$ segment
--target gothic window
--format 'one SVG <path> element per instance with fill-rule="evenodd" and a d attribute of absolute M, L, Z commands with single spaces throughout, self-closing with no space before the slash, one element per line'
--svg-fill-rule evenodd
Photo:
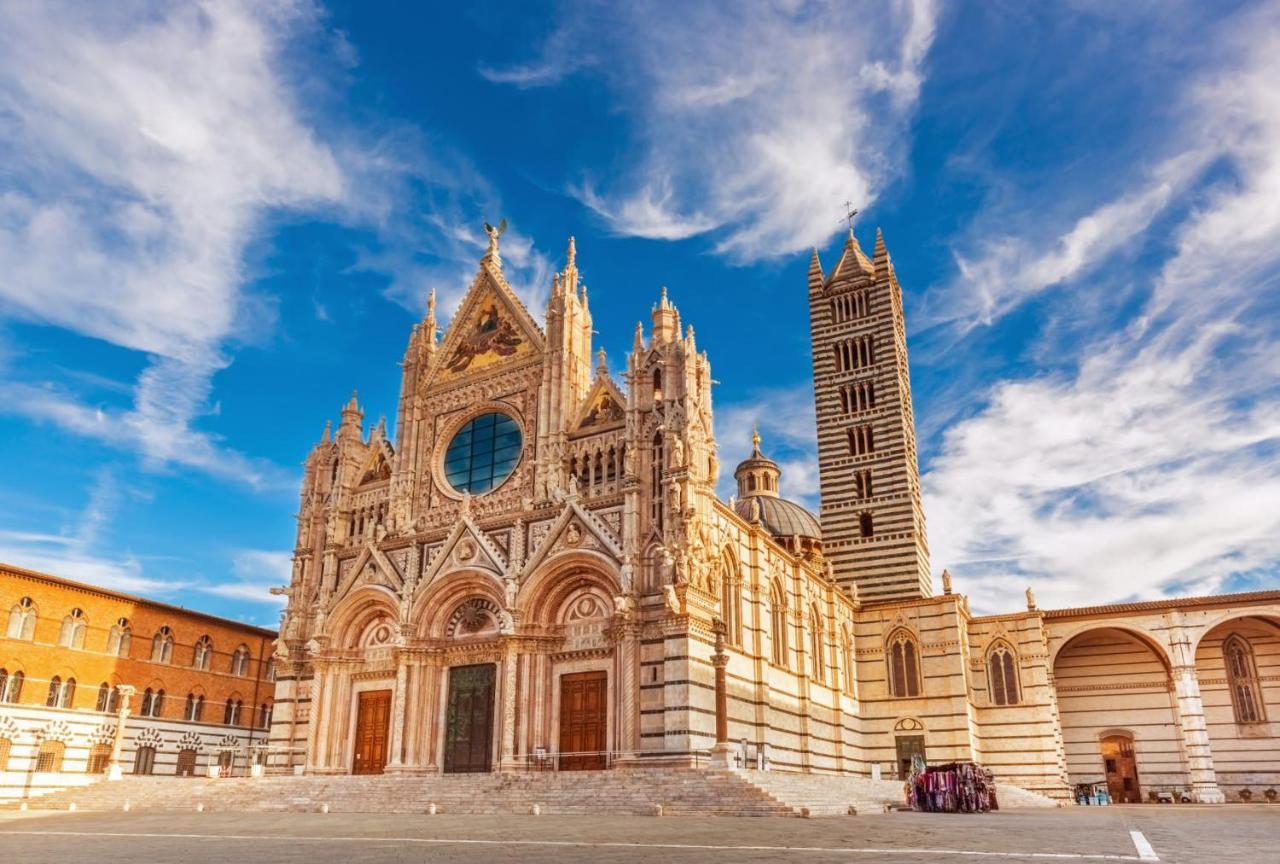
<path fill-rule="evenodd" d="M 76 607 L 63 619 L 58 642 L 60 647 L 83 649 L 84 642 L 87 626 L 83 611 Z"/>
<path fill-rule="evenodd" d="M 171 662 L 174 640 L 171 629 L 167 625 L 161 627 L 153 638 L 151 661 L 159 663 L 167 663 Z"/>
<path fill-rule="evenodd" d="M 25 676 L 22 671 L 15 671 L 5 682 L 5 670 L 0 669 L 0 703 L 19 703 Z"/>
<path fill-rule="evenodd" d="M 663 530 L 663 497 L 661 483 L 661 475 L 665 457 L 662 434 L 658 432 L 654 435 L 651 459 L 651 518 L 656 529 L 660 535 Z"/>
<path fill-rule="evenodd" d="M 158 717 L 162 716 L 165 691 L 162 689 L 153 691 L 153 688 L 147 688 L 144 692 L 140 707 L 140 712 L 141 716 L 152 717 Z"/>
<path fill-rule="evenodd" d="M 872 538 L 874 534 L 873 517 L 871 513 L 865 511 L 859 514 L 859 527 L 861 538 Z"/>
<path fill-rule="evenodd" d="M 102 774 L 106 772 L 109 763 L 111 751 L 111 745 L 100 742 L 92 745 L 90 749 L 86 770 L 87 774 Z"/>
<path fill-rule="evenodd" d="M 842 413 L 850 413 L 850 393 L 847 385 L 841 387 L 839 391 L 840 409 Z"/>
<path fill-rule="evenodd" d="M 224 707 L 224 724 L 231 726 L 238 725 L 240 720 L 240 713 L 242 705 L 242 700 L 238 700 L 228 699 Z"/>
<path fill-rule="evenodd" d="M 203 697 L 198 697 L 192 693 L 188 693 L 184 707 L 184 720 L 191 722 L 200 722 L 203 705 Z"/>
<path fill-rule="evenodd" d="M 133 773 L 139 775 L 149 775 L 153 773 L 156 753 L 155 747 L 147 745 L 138 747 L 135 752 L 135 757 Z"/>
<path fill-rule="evenodd" d="M 272 708 L 270 704 L 266 703 L 262 703 L 259 707 L 258 712 L 258 717 L 257 726 L 260 728 L 269 728 L 271 720 Z"/>
<path fill-rule="evenodd" d="M 726 628 L 726 640 L 731 646 L 742 646 L 741 598 L 741 585 L 734 570 L 731 559 L 726 556 L 721 568 L 721 615 Z"/>
<path fill-rule="evenodd" d="M 771 639 L 772 662 L 776 665 L 786 667 L 788 654 L 785 597 L 780 585 L 775 582 L 770 589 Z"/>
<path fill-rule="evenodd" d="M 857 471 L 854 476 L 856 496 L 861 499 L 867 499 L 873 496 L 871 471 L 868 469 Z"/>
<path fill-rule="evenodd" d="M 855 695 L 854 681 L 855 677 L 856 661 L 854 647 L 854 641 L 847 625 L 842 636 L 843 690 L 845 694 L 851 696 Z"/>
<path fill-rule="evenodd" d="M 110 628 L 107 645 L 107 653 L 114 656 L 127 657 L 129 653 L 131 638 L 131 630 L 127 618 L 121 618 Z"/>
<path fill-rule="evenodd" d="M 65 744 L 60 741 L 43 741 L 39 746 L 37 753 L 35 769 L 36 773 L 56 773 L 61 771 L 65 748 Z"/>
<path fill-rule="evenodd" d="M 1249 642 L 1237 633 L 1224 640 L 1223 651 L 1227 676 L 1236 722 L 1243 724 L 1261 723 L 1266 720 L 1253 650 Z"/>
<path fill-rule="evenodd" d="M 241 645 L 232 656 L 232 674 L 241 677 L 248 675 L 248 645 Z"/>
<path fill-rule="evenodd" d="M 265 676 L 265 679 L 269 682 L 275 682 L 277 679 L 277 665 L 274 656 L 268 660 Z"/>
<path fill-rule="evenodd" d="M 118 691 L 107 682 L 103 682 L 98 689 L 96 704 L 96 710 L 100 712 L 113 713 L 118 709 Z"/>
<path fill-rule="evenodd" d="M 10 611 L 6 634 L 8 638 L 30 641 L 34 638 L 34 631 L 37 615 L 37 611 L 30 597 L 23 597 Z"/>
<path fill-rule="evenodd" d="M 75 678 L 69 678 L 64 682 L 60 676 L 55 675 L 50 682 L 46 703 L 47 707 L 69 708 L 73 706 L 76 684 Z"/>
<path fill-rule="evenodd" d="M 821 614 L 816 604 L 811 608 L 810 619 L 810 652 L 813 678 L 819 681 L 825 681 L 825 666 L 824 635 Z"/>
<path fill-rule="evenodd" d="M 1016 656 L 1012 648 L 1007 643 L 999 642 L 988 653 L 987 664 L 991 701 L 993 705 L 1017 705 L 1020 701 L 1020 685 L 1018 677 Z"/>
<path fill-rule="evenodd" d="M 848 444 L 850 455 L 859 456 L 870 454 L 874 449 L 874 440 L 873 427 L 867 424 L 849 428 L 847 432 Z"/>
<path fill-rule="evenodd" d="M 193 654 L 193 668 L 204 670 L 209 670 L 214 652 L 211 639 L 208 635 L 204 635 L 195 643 Z"/>
<path fill-rule="evenodd" d="M 918 650 L 916 640 L 907 631 L 900 630 L 891 635 L 887 643 L 887 651 L 889 686 L 890 696 L 897 698 L 915 697 L 920 695 L 921 687 L 918 663 Z"/>

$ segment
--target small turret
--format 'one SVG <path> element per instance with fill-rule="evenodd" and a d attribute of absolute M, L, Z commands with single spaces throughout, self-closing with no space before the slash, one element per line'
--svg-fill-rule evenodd
<path fill-rule="evenodd" d="M 661 290 L 660 300 L 654 307 L 652 313 L 653 330 L 652 335 L 652 345 L 663 345 L 671 343 L 679 336 L 679 319 L 678 312 L 668 299 L 665 285 Z"/>

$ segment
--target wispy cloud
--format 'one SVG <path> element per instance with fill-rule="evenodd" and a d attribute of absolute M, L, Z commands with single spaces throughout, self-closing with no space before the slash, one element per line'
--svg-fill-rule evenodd
<path fill-rule="evenodd" d="M 635 131 L 613 181 L 585 176 L 570 183 L 574 194 L 619 233 L 659 239 L 679 239 L 718 230 L 717 252 L 743 263 L 792 252 L 823 241 L 834 233 L 846 198 L 866 208 L 902 167 L 903 133 L 919 94 L 925 59 L 934 35 L 936 13 L 931 0 L 889 3 L 752 3 L 748 8 L 712 3 L 683 3 L 675 26 L 670 8 L 636 3 L 606 10 L 594 5 L 569 7 L 533 61 L 520 65 L 480 70 L 492 81 L 524 87 L 552 85 L 573 72 L 603 76 Z"/>
<path fill-rule="evenodd" d="M 819 485 L 816 461 L 816 434 L 813 393 L 807 385 L 758 391 L 745 401 L 716 406 L 715 431 L 720 447 L 721 475 L 718 492 L 725 500 L 738 491 L 732 474 L 737 465 L 751 453 L 752 429 L 758 427 L 762 440 L 762 451 L 777 462 L 782 470 L 781 494 L 813 508 L 817 506 Z"/>
<path fill-rule="evenodd" d="M 997 384 L 983 410 L 949 430 L 924 482 L 935 567 L 950 566 L 981 608 L 999 609 L 1015 589 L 1031 581 L 1045 605 L 1097 602 L 1177 591 L 1219 589 L 1232 575 L 1274 568 L 1280 553 L 1280 363 L 1272 349 L 1277 339 L 1275 290 L 1280 280 L 1280 104 L 1273 84 L 1280 72 L 1274 46 L 1280 35 L 1280 20 L 1255 15 L 1221 39 L 1220 62 L 1189 87 L 1180 139 L 1189 143 L 1165 163 L 1215 168 L 1170 187 L 1184 190 L 1172 251 L 1154 271 L 1128 267 L 1127 278 L 1149 284 L 1146 303 L 1126 328 L 1074 345 L 1079 368 Z M 1040 251 L 1016 235 L 1001 243 L 1028 251 L 1014 273 L 1033 274 L 989 309 L 1006 311 L 1039 286 L 1091 272 L 1117 245 L 1078 224 Z M 1173 206 L 1164 186 L 1145 186 L 1098 210 L 1095 224 L 1116 228 L 1122 243 L 1148 229 L 1150 210 Z M 1072 292 L 1091 290 L 1077 280 Z"/>
<path fill-rule="evenodd" d="M 224 581 L 207 583 L 195 586 L 200 592 L 224 598 L 274 606 L 284 606 L 284 598 L 270 594 L 270 588 L 291 584 L 292 554 L 286 551 L 240 549 L 232 554 L 232 573 L 234 578 Z"/>

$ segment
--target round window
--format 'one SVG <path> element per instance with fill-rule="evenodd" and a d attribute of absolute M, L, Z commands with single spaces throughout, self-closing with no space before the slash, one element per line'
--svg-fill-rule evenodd
<path fill-rule="evenodd" d="M 445 454 L 444 471 L 447 482 L 457 491 L 478 495 L 488 492 L 504 481 L 513 471 L 519 459 L 522 441 L 520 429 L 514 420 L 506 414 L 491 412 L 473 418 L 458 431 L 450 442 Z"/>

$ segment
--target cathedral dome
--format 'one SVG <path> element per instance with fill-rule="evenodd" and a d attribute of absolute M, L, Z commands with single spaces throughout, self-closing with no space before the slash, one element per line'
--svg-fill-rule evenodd
<path fill-rule="evenodd" d="M 758 519 L 776 540 L 796 552 L 808 552 L 821 550 L 821 528 L 818 519 L 800 504 L 780 497 L 781 470 L 777 463 L 765 456 L 760 449 L 760 438 L 758 430 L 753 430 L 753 450 L 750 456 L 737 466 L 734 476 L 738 483 L 738 498 L 734 504 L 735 512 L 749 522 Z"/>

